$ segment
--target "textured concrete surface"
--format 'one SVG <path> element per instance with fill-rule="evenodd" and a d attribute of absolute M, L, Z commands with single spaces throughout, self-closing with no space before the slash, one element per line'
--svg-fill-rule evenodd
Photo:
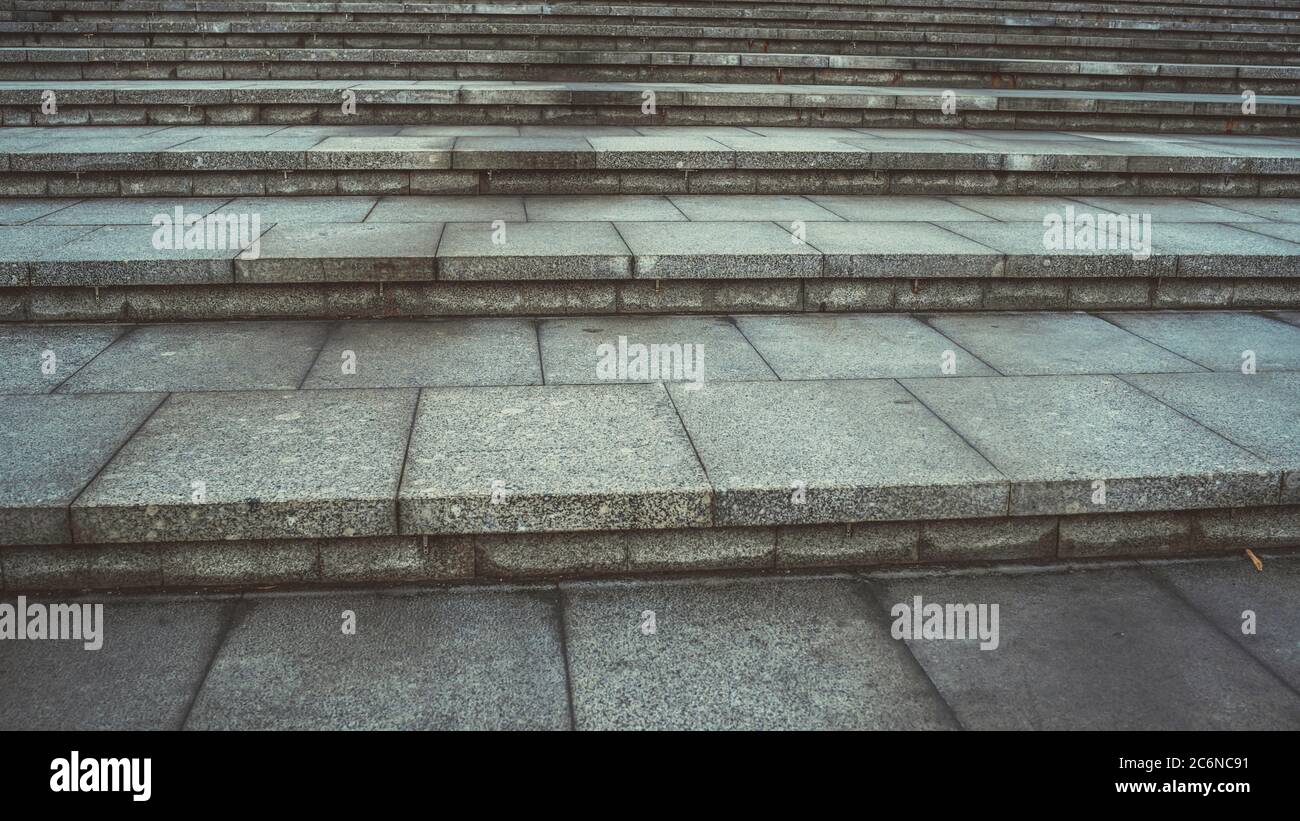
<path fill-rule="evenodd" d="M 362 593 L 345 597 L 306 595 L 259 598 L 239 619 L 215 659 L 185 727 L 193 729 L 568 729 L 569 721 L 555 591 L 499 591 L 448 590 L 415 595 Z M 344 612 L 355 614 L 355 634 L 344 633 Z"/>
<path fill-rule="evenodd" d="M 695 392 L 670 384 L 673 399 L 714 489 L 714 517 L 717 524 L 742 525 L 989 516 L 1006 512 L 1007 486 L 1002 475 L 895 381 L 712 383 Z"/>
<path fill-rule="evenodd" d="M 955 728 L 949 713 L 899 644 L 893 641 L 862 584 L 848 580 L 619 584 L 564 585 L 567 646 L 570 656 L 575 724 L 580 729 L 846 729 Z M 655 632 L 646 635 L 647 611 L 653 615 Z"/>
<path fill-rule="evenodd" d="M 336 323 L 302 386 L 306 388 L 402 387 L 531 384 L 542 383 L 534 324 L 528 319 L 490 319 L 406 321 L 345 321 Z"/>
<path fill-rule="evenodd" d="M 39 395 L 6 397 L 0 404 L 0 515 L 0 544 L 65 544 L 71 540 L 67 507 L 165 397 L 159 394 L 80 396 Z"/>
<path fill-rule="evenodd" d="M 239 597 L 106 596 L 104 648 L 96 652 L 64 640 L 0 642 L 0 726 L 13 729 L 239 728 L 880 728 L 1295 729 L 1300 726 L 1300 694 L 1295 690 L 1294 601 L 1300 580 L 1296 553 L 1263 553 L 1263 573 L 1243 557 L 1186 562 L 1114 563 L 1071 572 L 1013 565 L 1003 571 L 882 570 L 858 576 L 796 575 L 443 588 L 349 589 L 312 593 L 252 593 Z M 918 595 L 924 604 L 998 604 L 997 648 L 980 651 L 977 639 L 893 638 L 896 604 L 914 605 Z M 824 555 L 849 547 L 840 528 L 800 528 L 795 539 Z M 879 550 L 907 542 L 907 533 L 876 524 L 853 534 L 858 550 Z M 1256 616 L 1254 634 L 1241 633 L 1245 609 Z M 355 616 L 355 633 L 342 629 Z"/>
<path fill-rule="evenodd" d="M 192 393 L 172 395 L 77 500 L 73 508 L 74 529 L 80 541 L 101 542 L 389 535 L 396 532 L 394 501 L 416 398 L 415 390 Z"/>
<path fill-rule="evenodd" d="M 255 389 L 297 389 L 324 342 L 327 324 L 312 322 L 249 322 L 136 326 L 57 389 L 62 393 L 125 391 L 201 391 Z"/>
<path fill-rule="evenodd" d="M 403 533 L 497 532 L 686 527 L 708 524 L 710 492 L 707 481 L 662 384 L 424 389 L 411 437 L 400 497 Z"/>
<path fill-rule="evenodd" d="M 1012 483 L 1010 512 L 1014 515 L 1111 512 L 1244 506 L 1277 503 L 1280 470 L 1110 375 L 904 380 L 905 386 L 995 466 Z"/>
<path fill-rule="evenodd" d="M 1026 575 L 973 574 L 948 576 L 876 577 L 882 607 L 912 603 L 917 595 L 926 603 L 999 605 L 999 642 L 996 649 L 981 651 L 978 640 L 908 639 L 908 646 L 966 729 L 1279 729 L 1300 727 L 1300 698 L 1190 607 L 1169 596 L 1139 570 L 1129 568 Z"/>

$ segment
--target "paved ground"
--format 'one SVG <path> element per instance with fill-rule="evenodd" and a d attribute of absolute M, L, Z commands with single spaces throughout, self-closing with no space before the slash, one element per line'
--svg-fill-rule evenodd
<path fill-rule="evenodd" d="M 1265 554 L 1261 573 L 1243 556 L 1190 562 L 1112 563 L 1051 570 L 1037 568 L 820 576 L 773 576 L 520 586 L 250 594 L 238 597 L 110 597 L 105 600 L 103 649 L 91 652 L 70 641 L 0 641 L 0 729 L 177 728 L 767 728 L 1300 729 L 1300 554 Z M 983 651 L 980 639 L 891 638 L 894 607 L 921 603 L 998 605 L 996 632 L 986 619 Z M 356 632 L 344 632 L 351 613 Z"/>

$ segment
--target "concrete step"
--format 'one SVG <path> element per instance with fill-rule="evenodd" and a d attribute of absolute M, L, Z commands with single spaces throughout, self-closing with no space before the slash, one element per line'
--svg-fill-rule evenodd
<path fill-rule="evenodd" d="M 6 125 L 284 124 L 381 125 L 481 124 L 622 125 L 704 125 L 924 127 L 1038 130 L 1051 129 L 1300 135 L 1300 96 L 1254 95 L 1247 114 L 1243 95 L 1184 92 L 1120 92 L 795 85 L 622 83 L 475 81 L 68 81 L 0 82 L 0 117 Z M 52 100 L 55 107 L 45 114 L 41 107 Z"/>
<path fill-rule="evenodd" d="M 1300 200 L 1089 197 L 911 197 L 832 195 L 678 195 L 530 196 L 242 197 L 0 200 L 0 320 L 165 320 L 291 317 L 301 318 L 705 312 L 830 311 L 1223 307 L 1300 308 Z"/>
<path fill-rule="evenodd" d="M 12 197 L 71 196 L 201 196 L 287 194 L 516 194 L 815 193 L 1292 196 L 1300 192 L 1300 156 L 1295 139 L 1042 132 L 958 132 L 934 129 L 763 129 L 688 127 L 537 127 L 520 136 L 494 136 L 500 126 L 231 126 L 123 127 L 6 128 L 0 140 L 0 194 Z"/>
<path fill-rule="evenodd" d="M 920 319 L 902 315 L 629 318 L 171 325 L 40 325 L 7 327 L 0 354 L 10 361 L 0 418 L 11 435 L 0 439 L 0 562 L 7 587 L 195 585 L 184 566 L 208 571 L 201 584 L 258 585 L 309 575 L 322 581 L 563 577 L 710 569 L 1063 559 L 1259 549 L 1300 544 L 1300 416 L 1300 315 L 1166 313 L 1004 314 Z M 669 383 L 636 384 L 639 345 L 681 345 L 694 367 L 655 372 Z M 1241 351 L 1253 351 L 1258 372 L 1243 374 Z"/>
<path fill-rule="evenodd" d="M 257 22 L 2 24 L 11 44 L 30 44 L 34 55 L 54 64 L 74 61 L 83 50 L 76 46 L 116 46 L 98 49 L 105 61 L 121 63 L 124 76 L 135 76 L 161 59 L 176 76 L 195 76 L 199 62 L 220 59 L 260 62 L 274 57 L 241 56 L 313 48 L 321 57 L 367 62 L 367 72 L 392 72 L 385 63 L 423 64 L 444 62 L 427 52 L 448 49 L 575 51 L 773 52 L 918 57 L 969 57 L 1100 61 L 1278 65 L 1300 65 L 1294 36 L 1269 34 L 1250 36 L 1232 33 L 1162 38 L 1121 31 L 1111 34 L 1041 33 L 918 32 L 874 27 L 867 29 L 821 29 L 680 25 L 439 22 L 435 23 Z M 1154 36 L 1158 27 L 1141 33 Z"/>

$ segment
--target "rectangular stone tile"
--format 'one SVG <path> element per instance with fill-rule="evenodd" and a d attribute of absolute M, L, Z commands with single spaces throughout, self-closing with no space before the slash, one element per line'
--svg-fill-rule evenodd
<path fill-rule="evenodd" d="M 482 170 L 513 169 L 574 169 L 594 167 L 594 150 L 586 139 L 579 137 L 556 137 L 552 138 L 528 136 L 508 137 L 458 137 L 452 153 L 452 167 L 459 169 Z"/>
<path fill-rule="evenodd" d="M 845 578 L 564 585 L 565 624 L 576 726 L 581 729 L 938 729 L 955 727 L 945 707 L 898 643 L 889 639 L 887 626 L 872 610 L 872 602 L 859 583 Z"/>
<path fill-rule="evenodd" d="M 1174 276 L 1178 260 L 1151 250 L 1152 234 L 1159 229 L 1130 231 L 1126 241 L 1120 232 L 1113 246 L 1090 245 L 1066 247 L 1065 238 L 1072 226 L 1078 226 L 1078 216 L 1071 218 L 1068 212 L 1062 212 L 1062 233 L 1059 237 L 1041 222 L 960 222 L 942 223 L 941 227 L 1004 254 L 1005 260 L 998 276 L 1021 278 L 1105 277 L 1109 278 Z"/>
<path fill-rule="evenodd" d="M 550 591 L 451 589 L 412 593 L 261 596 L 253 599 L 251 609 L 231 632 L 213 663 L 185 727 L 189 729 L 567 729 L 570 724 L 557 608 Z M 356 615 L 356 634 L 348 635 L 339 628 L 344 609 Z"/>
<path fill-rule="evenodd" d="M 601 169 L 714 169 L 735 167 L 736 151 L 710 138 L 690 136 L 611 136 L 607 137 L 592 137 L 588 140 L 593 150 L 594 167 Z"/>
<path fill-rule="evenodd" d="M 273 389 L 297 389 L 325 341 L 327 323 L 262 321 L 258 322 L 223 322 L 137 326 L 59 388 L 60 393 L 124 391 L 185 391 Z"/>
<path fill-rule="evenodd" d="M 471 537 L 378 537 L 380 538 L 323 540 L 319 546 L 321 580 L 330 583 L 369 584 L 399 582 L 460 580 L 473 578 L 475 574 L 475 555 Z"/>
<path fill-rule="evenodd" d="M 155 546 L 161 557 L 161 572 L 165 586 L 189 589 L 208 587 L 222 588 L 261 587 L 285 584 L 299 586 L 317 583 L 320 575 L 318 571 L 320 543 L 314 539 L 289 538 L 281 540 L 231 540 L 202 542 L 160 543 Z"/>
<path fill-rule="evenodd" d="M 995 371 L 912 316 L 878 314 L 846 315 L 797 315 L 737 316 L 735 321 L 746 337 L 783 380 L 880 378 L 885 377 L 957 375 L 993 375 Z"/>
<path fill-rule="evenodd" d="M 1300 329 L 1259 314 L 1234 312 L 1190 312 L 1161 311 L 1157 312 L 1118 312 L 1101 314 L 1104 318 L 1137 335 L 1212 370 L 1240 372 L 1252 358 L 1257 371 L 1300 369 Z"/>
<path fill-rule="evenodd" d="M 1010 515 L 1027 515 L 1168 510 L 1276 503 L 1280 471 L 1113 376 L 984 377 L 904 380 L 905 386 L 1004 474 L 1011 483 Z"/>
<path fill-rule="evenodd" d="M 72 507 L 74 531 L 79 542 L 188 541 L 393 535 L 396 531 L 395 498 L 417 392 L 406 390 L 360 390 L 356 391 L 244 392 L 175 394 L 100 473 Z"/>
<path fill-rule="evenodd" d="M 628 249 L 615 227 L 610 223 L 530 222 L 497 226 L 487 223 L 454 223 L 447 226 L 437 252 L 438 277 L 447 280 L 509 280 L 528 279 L 551 280 L 630 278 L 631 262 Z"/>
<path fill-rule="evenodd" d="M 1042 226 L 1044 218 L 1050 214 L 1063 214 L 1066 208 L 1072 206 L 1076 212 L 1094 214 L 1107 211 L 1103 208 L 1085 206 L 1079 199 L 1053 196 L 950 196 L 943 199 L 964 209 L 985 215 L 993 219 L 1006 222 L 1028 222 Z M 960 221 L 956 220 L 944 220 L 936 217 L 934 221 Z"/>
<path fill-rule="evenodd" d="M 161 554 L 154 545 L 102 545 L 84 546 L 62 544 L 58 545 L 13 546 L 0 549 L 0 568 L 3 572 L 4 589 L 11 592 L 105 590 L 118 591 L 143 588 L 155 590 L 163 586 Z"/>
<path fill-rule="evenodd" d="M 645 317 L 623 316 L 541 320 L 539 328 L 542 362 L 547 384 L 593 384 L 603 382 L 685 381 L 693 384 L 714 380 L 769 380 L 777 378 L 731 320 L 725 317 Z"/>
<path fill-rule="evenodd" d="M 1282 502 L 1300 502 L 1300 373 L 1278 373 L 1251 374 L 1157 374 L 1125 377 L 1129 382 L 1284 471 Z"/>
<path fill-rule="evenodd" d="M 808 222 L 805 227 L 805 241 L 825 255 L 825 276 L 832 277 L 977 277 L 999 276 L 1003 266 L 1003 254 L 999 251 L 968 239 L 932 224 L 900 222 L 863 223 L 851 222 Z"/>
<path fill-rule="evenodd" d="M 1135 567 L 1126 568 L 1026 575 L 974 574 L 878 578 L 882 608 L 906 605 L 905 618 L 920 596 L 922 605 L 998 605 L 997 648 L 982 650 L 980 640 L 905 639 L 908 647 L 967 730 L 1230 730 L 1300 728 L 1300 700 L 1183 603 L 1164 593 Z"/>
<path fill-rule="evenodd" d="M 669 400 L 661 385 L 434 388 L 424 390 L 411 439 L 401 493 L 402 533 L 512 532 L 691 527 L 711 524 L 709 485 Z"/>
<path fill-rule="evenodd" d="M 1099 197 L 1083 196 L 1076 199 L 1080 202 L 1098 209 L 1118 214 L 1149 214 L 1154 223 L 1213 223 L 1264 222 L 1265 218 L 1228 206 L 1186 198 L 1170 197 Z"/>
<path fill-rule="evenodd" d="M 159 393 L 73 397 L 43 395 L 5 397 L 0 409 L 0 544 L 21 545 L 44 544 L 66 544 L 71 542 L 68 507 L 102 467 L 163 399 Z"/>
<path fill-rule="evenodd" d="M 1267 313 L 1271 317 L 1290 324 L 1300 326 L 1300 311 L 1272 311 Z"/>
<path fill-rule="evenodd" d="M 1251 563 L 1239 557 L 1221 561 L 1179 562 L 1144 562 L 1148 571 L 1174 589 L 1205 618 L 1213 623 L 1262 665 L 1268 668 L 1294 688 L 1300 689 L 1300 646 L 1294 638 L 1300 633 L 1300 609 L 1295 607 L 1296 590 L 1300 583 L 1300 563 L 1294 555 L 1264 556 L 1265 572 L 1258 572 Z M 1246 610 L 1253 614 L 1253 632 L 1244 632 Z"/>
<path fill-rule="evenodd" d="M 840 218 L 834 213 L 804 197 L 791 195 L 675 195 L 668 198 L 689 220 L 697 222 L 756 221 L 768 221 L 788 225 L 796 221 L 835 221 Z"/>
<path fill-rule="evenodd" d="M 500 535 L 479 535 L 472 537 L 474 541 L 477 575 L 484 578 L 501 579 L 524 579 L 551 578 L 579 575 L 585 577 L 625 573 L 628 565 L 628 538 L 648 531 L 592 531 L 587 532 L 531 533 L 515 533 Z M 670 534 L 684 532 L 671 529 Z"/>
<path fill-rule="evenodd" d="M 27 286 L 30 280 L 29 271 L 31 261 L 65 246 L 95 229 L 88 226 L 8 226 L 0 228 L 0 286 Z"/>
<path fill-rule="evenodd" d="M 448 320 L 421 320 L 343 321 L 335 325 L 303 388 L 359 388 L 542 384 L 535 329 L 532 320 L 515 318 L 480 318 Z"/>
<path fill-rule="evenodd" d="M 547 196 L 529 196 L 525 198 L 528 220 L 543 222 L 572 221 L 648 221 L 661 222 L 684 221 L 688 218 L 667 197 L 646 195 L 551 195 Z"/>
<path fill-rule="evenodd" d="M 635 277 L 647 279 L 674 278 L 699 279 L 732 278 L 806 277 L 821 276 L 823 255 L 805 243 L 798 243 L 792 235 L 776 224 L 765 222 L 676 223 L 621 222 L 615 226 L 635 257 Z"/>
<path fill-rule="evenodd" d="M 1082 313 L 1000 312 L 973 314 L 938 314 L 927 317 L 927 322 L 948 338 L 970 350 L 1005 375 L 1021 375 L 1201 371 L 1200 366 L 1094 316 Z"/>
<path fill-rule="evenodd" d="M 370 136 L 364 137 L 334 136 L 327 137 L 306 151 L 306 166 L 313 169 L 352 170 L 365 170 L 369 169 L 390 170 L 399 169 L 412 170 L 451 169 L 451 149 L 457 138 L 422 136 Z"/>
<path fill-rule="evenodd" d="M 281 197 L 243 197 L 232 200 L 216 210 L 217 214 L 258 214 L 263 225 L 283 223 L 350 223 L 361 222 L 374 208 L 378 198 L 363 196 L 331 196 L 327 197 L 305 196 Z"/>
<path fill-rule="evenodd" d="M 1284 505 L 1279 506 L 1208 511 L 1201 511 L 1195 515 L 1195 542 L 1198 549 L 1221 551 L 1230 550 L 1289 548 L 1300 546 L 1300 506 Z"/>
<path fill-rule="evenodd" d="M 1300 223 L 1267 223 L 1261 222 L 1246 225 L 1242 227 L 1254 233 L 1273 238 L 1287 241 L 1296 244 L 1300 244 Z"/>
<path fill-rule="evenodd" d="M 511 222 L 522 222 L 527 219 L 522 197 L 496 196 L 390 196 L 381 198 L 366 218 L 367 222 L 426 223 L 463 222 L 489 222 L 500 220 Z"/>
<path fill-rule="evenodd" d="M 154 221 L 160 214 L 174 220 L 176 208 L 181 208 L 185 218 L 192 215 L 203 216 L 211 213 L 229 200 L 222 198 L 97 198 L 86 200 L 43 217 L 35 223 L 42 225 L 156 225 Z"/>
<path fill-rule="evenodd" d="M 42 198 L 30 199 L 16 198 L 0 200 L 0 225 L 18 225 L 34 221 L 68 207 L 78 202 L 77 198 Z"/>
<path fill-rule="evenodd" d="M 880 195 L 809 195 L 808 199 L 825 209 L 851 222 L 920 222 L 943 221 L 987 221 L 993 218 L 953 203 L 941 197 Z"/>
<path fill-rule="evenodd" d="M 177 233 L 145 225 L 108 225 L 93 229 L 66 244 L 49 248 L 33 257 L 31 268 L 31 284 L 50 286 L 91 286 L 156 284 L 165 285 L 227 283 L 232 282 L 232 261 L 247 243 L 252 245 L 265 227 L 250 223 L 243 226 L 227 224 L 204 226 L 203 248 L 187 248 L 177 242 Z"/>
<path fill-rule="evenodd" d="M 815 525 L 778 528 L 777 545 L 777 566 L 790 567 L 872 565 L 915 562 L 917 558 L 918 541 L 920 524 L 915 523 L 882 522 L 830 525 Z"/>
<path fill-rule="evenodd" d="M 1020 517 L 922 523 L 918 550 L 920 560 L 947 562 L 1026 560 L 1038 560 L 1055 558 L 1057 551 L 1057 517 Z"/>
<path fill-rule="evenodd" d="M 0 325 L 0 393 L 36 394 L 49 392 L 94 358 L 130 327 L 122 325 L 48 324 L 44 325 L 11 324 Z"/>
<path fill-rule="evenodd" d="M 1200 199 L 1204 202 L 1218 207 L 1256 216 L 1265 219 L 1288 223 L 1300 223 L 1300 199 L 1270 198 L 1248 198 L 1228 197 L 1218 198 L 1209 197 Z M 1225 222 L 1230 222 L 1233 220 L 1219 220 Z"/>
<path fill-rule="evenodd" d="M 1155 227 L 1154 238 L 1156 253 L 1164 255 L 1177 255 L 1179 276 L 1236 277 L 1279 277 L 1300 275 L 1300 243 L 1267 236 L 1255 230 L 1255 223 L 1249 228 L 1223 224 L 1183 224 L 1163 223 Z"/>
<path fill-rule="evenodd" d="M 437 223 L 400 224 L 364 222 L 360 223 L 281 223 L 267 231 L 256 254 L 245 252 L 235 262 L 237 282 L 270 282 L 428 280 L 434 277 L 434 256 L 444 227 Z"/>
<path fill-rule="evenodd" d="M 208 663 L 217 648 L 233 602 L 192 597 L 162 599 L 104 598 L 89 597 L 61 603 L 102 604 L 103 646 L 90 652 L 78 641 L 0 641 L 0 686 L 6 697 L 0 700 L 0 728 L 8 731 L 179 730 L 195 690 L 202 685 Z M 16 598 L 8 595 L 3 600 L 13 605 Z"/>
<path fill-rule="evenodd" d="M 1163 512 L 1159 513 L 1140 513 L 1090 514 L 1060 518 L 1059 555 L 1061 559 L 1161 555 L 1190 552 L 1197 549 L 1193 535 L 1193 512 Z"/>
<path fill-rule="evenodd" d="M 697 391 L 670 384 L 669 389 L 714 488 L 714 520 L 718 525 L 803 524 L 838 522 L 978 517 L 1006 514 L 1007 482 L 988 462 L 892 380 L 712 383 Z"/>

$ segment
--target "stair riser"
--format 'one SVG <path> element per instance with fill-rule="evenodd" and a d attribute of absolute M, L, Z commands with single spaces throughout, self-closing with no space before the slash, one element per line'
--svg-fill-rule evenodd
<path fill-rule="evenodd" d="M 0 105 L 0 123 L 10 126 L 163 125 L 532 125 L 854 127 L 1105 131 L 1300 136 L 1300 116 L 1289 115 L 1290 107 L 1260 106 L 1254 115 L 1246 116 L 1236 110 L 1220 115 L 1137 113 L 1099 113 L 1068 111 L 965 111 L 951 117 L 934 108 L 835 108 L 787 106 L 700 106 L 659 104 L 654 115 L 646 115 L 639 107 L 623 105 L 537 105 L 489 106 L 446 104 L 377 105 L 358 102 L 355 115 L 342 112 L 340 104 L 224 105 L 82 105 L 60 99 L 57 115 L 42 115 L 39 101 L 31 105 Z"/>
<path fill-rule="evenodd" d="M 353 282 L 312 282 L 292 284 L 0 288 L 0 322 L 47 321 L 196 321 L 200 320 L 572 315 L 811 312 L 934 312 L 988 310 L 1300 309 L 1300 278 L 1255 277 L 1211 278 L 1137 278 L 1120 276 L 1079 278 L 761 279 L 461 282 L 445 281 Z"/>
<path fill-rule="evenodd" d="M 90 589 L 250 589 L 271 585 L 298 587 L 435 582 L 472 582 L 630 577 L 669 573 L 898 567 L 977 562 L 1056 562 L 1227 554 L 1246 550 L 1284 550 L 1300 546 L 1300 507 L 1281 507 L 1141 514 L 1115 514 L 946 521 L 890 522 L 845 525 L 475 536 L 403 537 L 0 547 L 5 593 Z"/>

